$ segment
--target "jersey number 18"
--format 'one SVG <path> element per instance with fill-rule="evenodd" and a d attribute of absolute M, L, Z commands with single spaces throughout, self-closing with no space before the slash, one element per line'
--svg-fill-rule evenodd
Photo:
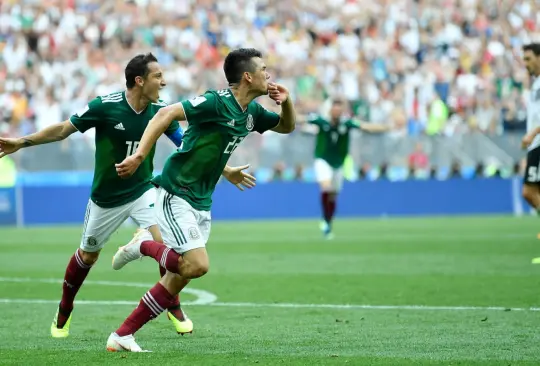
<path fill-rule="evenodd" d="M 139 141 L 126 141 L 127 147 L 127 151 L 126 158 L 134 154 L 136 151 L 138 147 L 139 143 Z"/>

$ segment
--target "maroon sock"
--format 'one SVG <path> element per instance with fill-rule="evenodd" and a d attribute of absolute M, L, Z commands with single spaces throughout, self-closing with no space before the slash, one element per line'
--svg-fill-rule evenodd
<path fill-rule="evenodd" d="M 182 320 L 184 320 L 178 317 L 183 317 L 183 314 L 180 309 L 180 304 L 179 295 L 175 295 L 171 304 L 168 308 L 167 310 L 173 314 L 177 319 Z M 161 278 L 162 277 L 166 274 L 166 269 L 160 265 L 159 268 Z"/>
<path fill-rule="evenodd" d="M 138 306 L 128 317 L 116 332 L 117 335 L 122 336 L 133 334 L 139 330 L 144 324 L 160 315 L 166 308 L 168 308 L 173 300 L 173 296 L 158 282 L 155 286 L 148 291 L 142 298 Z"/>
<path fill-rule="evenodd" d="M 331 193 L 328 197 L 328 215 L 329 221 L 327 222 L 331 223 L 333 219 L 335 213 L 336 207 L 337 196 L 335 193 Z"/>
<path fill-rule="evenodd" d="M 161 243 L 154 241 L 145 241 L 141 243 L 140 251 L 142 255 L 151 257 L 155 259 L 159 264 L 167 270 L 174 273 L 179 274 L 179 260 L 181 260 L 181 256 L 173 250 L 169 248 L 165 245 Z"/>
<path fill-rule="evenodd" d="M 57 327 L 62 328 L 69 317 L 73 309 L 73 303 L 77 293 L 88 274 L 92 266 L 84 263 L 80 254 L 79 248 L 71 258 L 66 269 L 63 285 L 62 299 L 59 305 L 59 312 L 57 322 Z"/>
<path fill-rule="evenodd" d="M 329 212 L 329 193 L 327 192 L 322 192 L 321 195 L 322 210 L 323 214 L 323 219 L 328 223 L 330 223 L 331 218 Z"/>

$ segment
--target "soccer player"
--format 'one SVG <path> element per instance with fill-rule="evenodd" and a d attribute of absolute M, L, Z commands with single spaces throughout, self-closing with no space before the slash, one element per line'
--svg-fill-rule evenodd
<path fill-rule="evenodd" d="M 63 122 L 52 125 L 36 133 L 20 138 L 0 138 L 0 157 L 13 153 L 22 148 L 59 141 L 78 131 L 82 133 L 93 127 L 96 131 L 95 146 L 95 168 L 91 194 L 86 211 L 82 238 L 80 246 L 70 260 L 65 273 L 62 296 L 59 306 L 50 329 L 52 337 L 63 338 L 68 337 L 75 297 L 93 265 L 97 260 L 101 250 L 111 236 L 128 217 L 132 218 L 140 228 L 148 229 L 155 241 L 162 241 L 155 215 L 156 190 L 150 181 L 153 173 L 153 158 L 155 151 L 155 144 L 147 146 L 148 152 L 138 171 L 128 179 L 120 179 L 114 165 L 135 152 L 148 123 L 160 109 L 167 105 L 159 99 L 159 92 L 166 85 L 162 70 L 155 57 L 151 53 L 144 55 L 139 55 L 130 60 L 125 69 L 126 90 L 93 99 L 84 109 Z M 193 324 L 182 312 L 178 298 L 174 298 L 168 305 L 168 314 L 178 333 L 192 332 Z M 236 185 L 243 184 L 249 188 L 252 184 L 250 176 L 239 178 L 242 174 L 239 168 L 226 167 L 224 174 Z M 177 121 L 173 121 L 164 132 L 178 147 L 181 143 L 182 131 Z"/>
<path fill-rule="evenodd" d="M 326 239 L 333 239 L 332 227 L 332 223 L 336 208 L 336 204 L 337 196 L 341 190 L 343 182 L 343 172 L 342 168 L 346 158 L 349 154 L 350 136 L 351 129 L 360 129 L 367 132 L 383 132 L 388 130 L 388 126 L 371 123 L 364 123 L 357 120 L 344 117 L 345 104 L 342 100 L 334 99 L 330 111 L 330 120 L 318 115 L 307 118 L 307 122 L 317 126 L 318 130 L 316 139 L 314 167 L 317 181 L 320 187 L 323 219 L 321 223 L 321 229 Z"/>
<path fill-rule="evenodd" d="M 134 174 L 150 152 L 151 147 L 163 132 L 167 130 L 173 120 L 186 120 L 188 124 L 181 148 L 170 156 L 165 164 L 162 174 L 153 180 L 158 187 L 157 218 L 166 245 L 152 240 L 152 236 L 145 230 L 140 230 L 130 243 L 118 250 L 113 259 L 113 269 L 120 269 L 127 263 L 143 256 L 151 256 L 168 270 L 165 276 L 143 296 L 138 306 L 119 328 L 108 337 L 107 346 L 108 351 L 142 351 L 135 341 L 133 334 L 145 324 L 169 307 L 174 298 L 182 289 L 186 280 L 200 277 L 206 274 L 209 268 L 209 258 L 205 247 L 210 234 L 212 195 L 219 178 L 219 174 L 236 148 L 248 134 L 255 131 L 262 134 L 269 129 L 279 133 L 291 133 L 295 127 L 295 111 L 287 89 L 281 85 L 268 82 L 269 76 L 260 52 L 254 49 L 240 49 L 230 52 L 224 61 L 224 73 L 231 88 L 217 91 L 209 91 L 193 99 L 170 105 L 160 110 L 149 124 L 135 153 L 116 166 L 120 177 L 127 178 Z M 269 112 L 253 100 L 258 97 L 266 94 L 281 106 L 281 114 Z"/>
<path fill-rule="evenodd" d="M 527 149 L 527 160 L 522 193 L 523 197 L 533 209 L 540 213 L 540 77 L 540 43 L 532 43 L 527 45 L 523 46 L 523 58 L 526 69 L 532 78 L 532 82 L 529 99 L 527 106 L 527 132 L 522 141 L 522 148 Z M 535 258 L 532 263 L 540 263 L 540 258 Z"/>

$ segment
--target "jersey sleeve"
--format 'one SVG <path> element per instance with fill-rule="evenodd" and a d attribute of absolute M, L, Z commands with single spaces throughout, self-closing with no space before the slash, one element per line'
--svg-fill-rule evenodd
<path fill-rule="evenodd" d="M 348 128 L 353 129 L 359 129 L 361 124 L 360 121 L 353 119 L 348 119 L 345 124 Z"/>
<path fill-rule="evenodd" d="M 257 104 L 257 117 L 256 115 L 254 130 L 261 134 L 268 130 L 269 130 L 275 127 L 279 124 L 280 118 L 279 114 L 267 110 L 259 104 Z"/>
<path fill-rule="evenodd" d="M 102 107 L 102 103 L 100 97 L 94 99 L 87 104 L 84 109 L 76 113 L 70 117 L 70 121 L 77 130 L 83 133 L 89 129 L 97 127 L 103 119 Z"/>
<path fill-rule="evenodd" d="M 307 123 L 315 125 L 320 126 L 324 123 L 324 121 L 319 115 L 315 114 L 309 114 L 307 118 Z"/>
<path fill-rule="evenodd" d="M 189 124 L 200 124 L 204 123 L 211 122 L 216 118 L 217 113 L 216 102 L 216 98 L 214 94 L 208 92 L 204 94 L 189 100 L 185 100 L 181 102 L 183 107 L 186 120 Z"/>

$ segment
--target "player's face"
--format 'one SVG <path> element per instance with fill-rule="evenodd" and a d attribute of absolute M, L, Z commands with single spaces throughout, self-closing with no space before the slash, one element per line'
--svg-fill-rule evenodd
<path fill-rule="evenodd" d="M 340 104 L 333 104 L 330 112 L 332 120 L 334 120 L 335 121 L 340 119 L 343 112 L 343 106 Z"/>
<path fill-rule="evenodd" d="M 160 66 L 157 62 L 153 62 L 148 65 L 148 73 L 146 77 L 142 86 L 142 94 L 149 100 L 156 103 L 159 99 L 159 94 L 161 89 L 166 86 L 165 80 L 163 76 L 163 72 Z"/>
<path fill-rule="evenodd" d="M 252 61 L 254 64 L 254 72 L 250 73 L 251 79 L 251 86 L 254 91 L 258 91 L 261 95 L 268 94 L 268 81 L 270 77 L 267 71 L 267 67 L 261 58 L 253 58 Z"/>
<path fill-rule="evenodd" d="M 538 76 L 540 73 L 540 57 L 536 56 L 533 51 L 527 50 L 524 54 L 523 61 L 524 59 L 525 66 L 530 75 L 534 76 Z"/>

